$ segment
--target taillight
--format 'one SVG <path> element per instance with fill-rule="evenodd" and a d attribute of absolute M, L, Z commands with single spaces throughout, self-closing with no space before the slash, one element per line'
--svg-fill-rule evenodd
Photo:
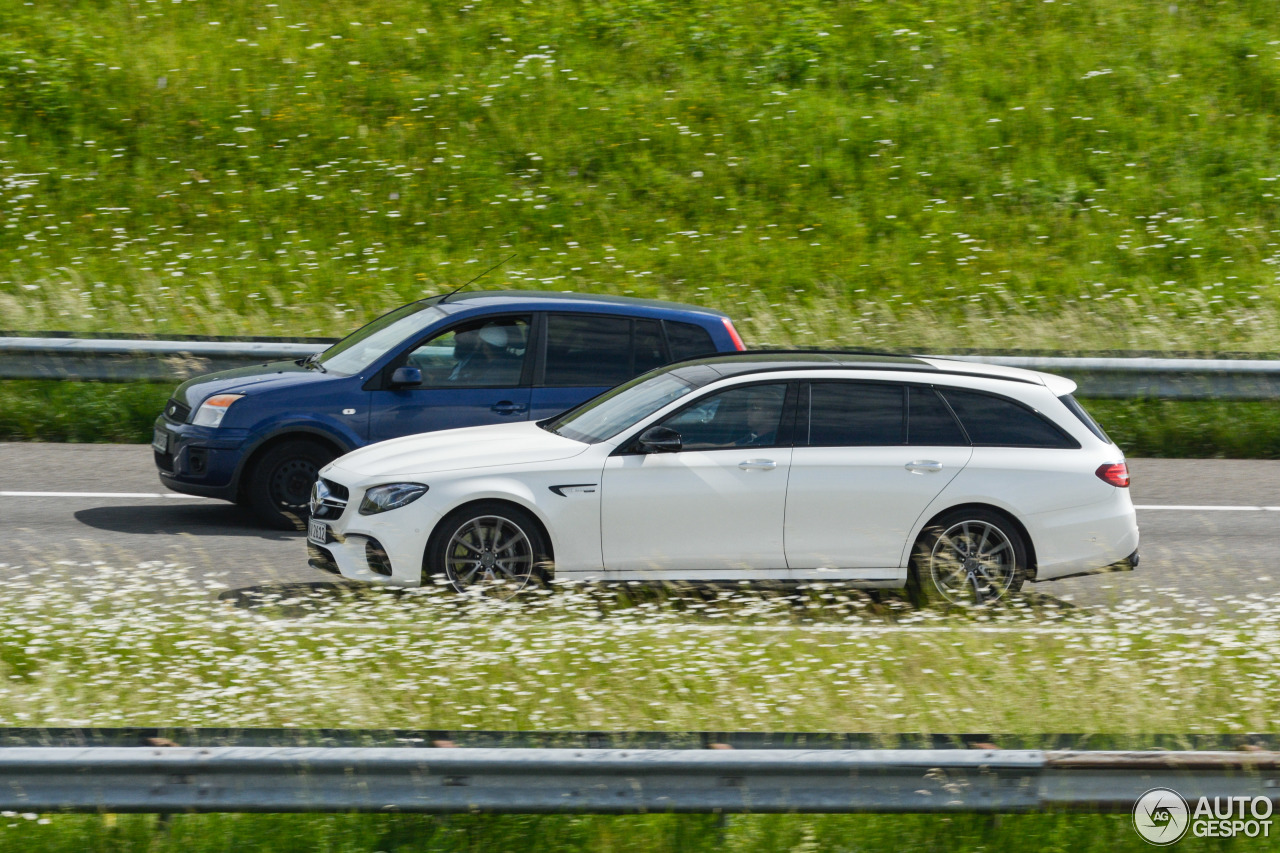
<path fill-rule="evenodd" d="M 1130 478 L 1126 463 L 1103 464 L 1095 472 L 1098 477 L 1108 484 L 1118 487 L 1128 487 L 1130 484 Z"/>
<path fill-rule="evenodd" d="M 729 318 L 725 317 L 723 321 L 726 330 L 730 336 L 732 342 L 738 351 L 745 351 L 745 345 L 733 325 Z"/>

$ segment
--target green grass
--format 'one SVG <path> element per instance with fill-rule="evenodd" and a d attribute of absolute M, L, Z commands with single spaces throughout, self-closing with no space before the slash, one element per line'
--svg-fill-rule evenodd
<path fill-rule="evenodd" d="M 1253 596 L 1219 603 L 1232 617 L 1193 622 L 1215 602 L 1187 603 L 1179 615 L 1143 601 L 1119 601 L 1099 612 L 1036 606 L 1034 596 L 1014 607 L 970 617 L 871 605 L 859 594 L 817 585 L 797 599 L 727 591 L 714 598 L 642 596 L 631 604 L 588 590 L 559 590 L 516 604 L 474 600 L 431 589 L 405 594 L 377 590 L 340 593 L 298 584 L 231 591 L 213 606 L 219 574 L 197 550 L 183 566 L 59 566 L 55 547 L 4 566 L 8 595 L 0 604 L 0 726 L 262 726 L 514 730 L 634 730 L 1082 733 L 1112 734 L 1280 732 L 1280 685 L 1275 681 L 1277 601 Z"/>
<path fill-rule="evenodd" d="M 754 342 L 1121 349 L 1280 351 L 1279 129 L 1273 110 L 1280 92 L 1280 22 L 1269 0 L 1169 4 L 1152 0 L 826 3 L 629 0 L 427 5 L 400 0 L 252 3 L 245 0 L 64 2 L 53 15 L 38 4 L 0 1 L 0 328 L 338 335 L 385 308 L 457 283 L 510 252 L 518 256 L 481 285 L 599 291 L 684 299 L 728 309 Z"/>
<path fill-rule="evenodd" d="M 1280 458 L 1280 409 L 1272 402 L 1136 400 L 1084 400 L 1084 404 L 1129 457 L 1196 458 Z M 51 441 L 149 443 L 154 422 L 174 386 L 166 384 L 126 384 L 12 380 L 0 382 L 0 441 Z"/>
<path fill-rule="evenodd" d="M 1057 851 L 1146 851 L 1152 848 L 1135 833 L 1129 815 L 1084 816 L 1060 815 L 952 816 L 890 815 L 824 816 L 654 816 L 632 817 L 568 816 L 338 816 L 177 815 L 162 826 L 154 816 L 58 816 L 30 819 L 16 817 L 0 822 L 0 853 L 25 853 L 29 850 L 114 853 L 141 850 L 163 853 L 221 853 L 225 851 L 274 851 L 278 853 L 434 852 L 559 851 L 570 853 L 679 853 L 699 851 L 734 853 L 818 853 L 824 851 L 1038 850 L 1053 853 Z M 1265 849 L 1258 841 L 1210 842 L 1188 836 L 1177 845 L 1178 850 Z"/>
<path fill-rule="evenodd" d="M 1137 400 L 1095 400 L 1083 400 L 1092 415 L 1104 426 L 1108 434 L 1129 457 L 1202 458 L 1237 458 L 1280 459 L 1280 406 L 1274 401 L 1190 401 L 1145 399 Z"/>
<path fill-rule="evenodd" d="M 99 443 L 146 443 L 150 441 L 154 422 L 177 383 L 160 385 L 143 383 L 123 384 L 38 380 L 0 380 L 0 441 L 45 441 Z"/>

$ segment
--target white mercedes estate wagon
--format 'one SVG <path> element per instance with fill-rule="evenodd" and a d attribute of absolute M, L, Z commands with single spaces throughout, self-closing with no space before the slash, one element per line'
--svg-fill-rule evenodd
<path fill-rule="evenodd" d="M 353 580 L 412 586 L 441 579 L 460 590 L 478 586 L 503 596 L 545 580 L 726 582 L 833 581 L 864 588 L 907 588 L 920 599 L 965 606 L 995 601 L 1019 590 L 1023 583 L 1137 566 L 1138 533 L 1123 454 L 1073 398 L 1074 381 L 1044 373 L 943 359 L 837 353 L 759 351 L 687 361 L 650 372 L 549 420 L 443 431 L 390 440 L 354 451 L 324 467 L 314 489 L 308 538 L 311 564 Z"/>

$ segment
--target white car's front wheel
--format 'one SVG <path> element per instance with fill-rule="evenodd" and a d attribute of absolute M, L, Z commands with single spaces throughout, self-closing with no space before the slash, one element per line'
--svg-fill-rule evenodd
<path fill-rule="evenodd" d="M 976 508 L 948 513 L 926 528 L 917 542 L 910 565 L 909 589 L 918 602 L 965 608 L 980 607 L 998 602 L 1019 591 L 1024 583 L 1028 569 L 1027 550 L 1022 534 L 1009 519 L 995 512 Z"/>
<path fill-rule="evenodd" d="M 424 582 L 433 577 L 443 578 L 458 592 L 478 591 L 495 598 L 508 599 L 546 581 L 550 557 L 550 549 L 541 527 L 531 515 L 520 508 L 500 502 L 483 502 L 461 508 L 447 516 L 437 527 L 428 546 L 424 568 Z"/>

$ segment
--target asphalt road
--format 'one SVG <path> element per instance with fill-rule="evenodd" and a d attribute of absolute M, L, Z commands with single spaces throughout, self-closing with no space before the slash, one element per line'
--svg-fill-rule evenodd
<path fill-rule="evenodd" d="M 149 446 L 0 443 L 0 575 L 36 571 L 61 563 L 103 562 L 120 568 L 155 562 L 177 565 L 195 574 L 222 573 L 221 581 L 239 590 L 332 579 L 307 567 L 303 534 L 266 529 L 231 503 L 174 496 L 158 483 Z M 1280 569 L 1274 565 L 1280 550 L 1280 461 L 1129 459 L 1142 539 L 1142 563 L 1136 572 L 1065 580 L 1028 587 L 1034 594 L 1088 606 L 1115 606 L 1130 598 L 1187 612 L 1203 610 L 1231 611 L 1231 602 L 1249 594 L 1280 595 Z"/>

